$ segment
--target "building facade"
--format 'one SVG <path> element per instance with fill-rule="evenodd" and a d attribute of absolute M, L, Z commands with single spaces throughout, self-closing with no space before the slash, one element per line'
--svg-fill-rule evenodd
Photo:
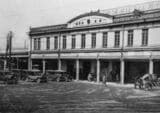
<path fill-rule="evenodd" d="M 11 69 L 23 69 L 28 70 L 28 62 L 29 56 L 28 52 L 29 54 L 28 48 L 12 48 L 11 57 L 11 62 L 10 60 L 11 64 Z M 7 58 L 9 61 L 9 56 L 6 56 L 6 52 L 4 51 L 0 51 L 0 70 L 4 70 L 8 69 Z"/>
<path fill-rule="evenodd" d="M 136 77 L 142 75 L 146 73 L 153 73 L 160 74 L 160 8 L 160 2 L 150 2 L 152 3 L 139 4 L 139 5 L 114 9 L 104 10 L 100 10 L 93 12 L 85 13 L 78 16 L 70 20 L 65 24 L 56 25 L 31 28 L 29 32 L 30 40 L 30 48 L 28 64 L 28 68 L 32 70 L 35 65 L 38 65 L 40 70 L 50 70 L 61 69 L 65 70 L 71 74 L 76 80 L 86 80 L 88 73 L 93 73 L 96 77 L 98 82 L 102 81 L 102 76 L 106 73 L 108 81 L 114 82 L 125 83 L 129 83 L 133 82 Z"/>

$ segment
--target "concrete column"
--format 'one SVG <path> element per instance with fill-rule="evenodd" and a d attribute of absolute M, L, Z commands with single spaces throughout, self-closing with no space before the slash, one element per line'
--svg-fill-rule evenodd
<path fill-rule="evenodd" d="M 32 40 L 33 42 L 31 35 L 30 38 L 30 48 L 28 49 L 30 49 L 28 53 L 29 54 L 28 61 L 28 70 L 32 70 L 32 61 L 31 57 L 32 47 Z"/>
<path fill-rule="evenodd" d="M 120 61 L 120 80 L 121 84 L 124 84 L 124 76 L 125 72 L 124 74 L 125 67 L 125 63 L 123 59 Z"/>
<path fill-rule="evenodd" d="M 77 59 L 76 62 L 76 80 L 79 80 L 79 59 Z"/>
<path fill-rule="evenodd" d="M 100 80 L 100 61 L 101 60 L 97 59 L 97 81 L 99 84 Z"/>
<path fill-rule="evenodd" d="M 61 59 L 59 59 L 58 62 L 58 70 L 61 70 Z"/>
<path fill-rule="evenodd" d="M 149 73 L 152 74 L 153 74 L 153 67 L 154 69 L 153 60 L 151 58 L 149 61 Z"/>
<path fill-rule="evenodd" d="M 43 66 L 43 73 L 45 73 L 46 69 L 46 62 L 43 58 L 42 62 Z"/>
<path fill-rule="evenodd" d="M 28 58 L 28 70 L 32 70 L 32 59 Z"/>
<path fill-rule="evenodd" d="M 19 58 L 16 58 L 17 64 L 16 62 L 17 66 L 17 69 L 19 69 Z"/>
<path fill-rule="evenodd" d="M 7 60 L 4 60 L 4 70 L 6 70 L 7 66 Z"/>

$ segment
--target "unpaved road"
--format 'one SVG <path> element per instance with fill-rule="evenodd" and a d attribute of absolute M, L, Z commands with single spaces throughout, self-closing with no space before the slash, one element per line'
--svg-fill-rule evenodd
<path fill-rule="evenodd" d="M 62 82 L 61 83 L 53 82 L 52 83 L 42 84 L 31 84 L 0 86 L 0 113 L 154 113 L 160 113 L 160 88 L 156 88 L 151 91 L 136 90 L 132 87 L 128 87 L 108 85 L 108 87 L 101 85 L 85 83 L 77 82 L 70 82 L 66 83 Z"/>

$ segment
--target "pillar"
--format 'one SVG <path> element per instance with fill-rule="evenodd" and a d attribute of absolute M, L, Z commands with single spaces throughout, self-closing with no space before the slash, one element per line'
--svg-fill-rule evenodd
<path fill-rule="evenodd" d="M 77 59 L 76 62 L 76 80 L 79 80 L 79 59 Z"/>
<path fill-rule="evenodd" d="M 59 59 L 58 62 L 58 70 L 61 70 L 61 59 Z"/>
<path fill-rule="evenodd" d="M 99 84 L 100 80 L 100 61 L 101 60 L 97 59 L 97 81 Z"/>
<path fill-rule="evenodd" d="M 32 70 L 32 59 L 28 58 L 28 70 Z"/>
<path fill-rule="evenodd" d="M 151 58 L 149 61 L 149 73 L 152 74 L 153 74 L 153 68 L 154 68 L 153 64 L 153 60 Z"/>
<path fill-rule="evenodd" d="M 46 69 L 46 62 L 43 58 L 42 62 L 43 66 L 43 73 L 45 73 Z"/>
<path fill-rule="evenodd" d="M 7 66 L 7 60 L 4 60 L 4 70 L 6 70 Z"/>
<path fill-rule="evenodd" d="M 124 84 L 124 76 L 125 72 L 124 74 L 125 66 L 123 58 L 120 62 L 120 80 L 121 84 Z"/>
<path fill-rule="evenodd" d="M 19 69 L 19 58 L 16 58 L 17 63 L 16 61 L 17 67 L 15 68 Z"/>

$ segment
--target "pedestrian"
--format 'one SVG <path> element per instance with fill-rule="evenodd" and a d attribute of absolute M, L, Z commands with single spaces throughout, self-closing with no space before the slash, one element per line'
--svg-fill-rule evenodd
<path fill-rule="evenodd" d="M 105 86 L 107 86 L 107 77 L 105 73 L 105 71 L 103 74 L 102 81 Z"/>
<path fill-rule="evenodd" d="M 88 81 L 91 82 L 92 80 L 92 73 L 89 73 L 88 76 Z"/>

